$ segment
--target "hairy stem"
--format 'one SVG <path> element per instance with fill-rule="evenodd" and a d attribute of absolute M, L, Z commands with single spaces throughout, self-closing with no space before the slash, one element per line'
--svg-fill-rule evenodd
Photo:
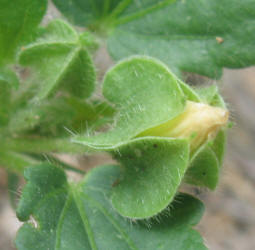
<path fill-rule="evenodd" d="M 69 138 L 67 139 L 58 139 L 36 138 L 32 139 L 22 138 L 1 138 L 1 146 L 5 149 L 17 152 L 30 153 L 65 153 L 80 154 L 85 152 L 84 146 L 77 144 L 72 143 Z"/>

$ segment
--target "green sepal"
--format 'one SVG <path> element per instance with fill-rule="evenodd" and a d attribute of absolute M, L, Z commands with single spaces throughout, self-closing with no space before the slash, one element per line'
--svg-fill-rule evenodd
<path fill-rule="evenodd" d="M 207 187 L 212 190 L 214 190 L 218 184 L 219 174 L 220 173 L 219 164 L 217 157 L 213 151 L 210 147 L 206 145 L 201 149 L 199 151 L 196 156 L 192 159 L 189 165 L 189 167 L 185 175 L 184 181 L 187 183 L 198 186 L 203 187 Z"/>

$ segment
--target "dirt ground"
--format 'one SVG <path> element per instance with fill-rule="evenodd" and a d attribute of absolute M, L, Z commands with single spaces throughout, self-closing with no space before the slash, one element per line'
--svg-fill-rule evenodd
<path fill-rule="evenodd" d="M 229 133 L 227 153 L 219 186 L 215 192 L 210 192 L 201 190 L 199 196 L 205 202 L 206 208 L 206 212 L 201 222 L 197 227 L 204 237 L 207 246 L 212 250 L 255 250 L 255 197 L 254 193 L 255 187 L 255 67 L 245 69 L 239 70 L 225 70 L 220 86 L 221 91 L 227 102 L 231 113 L 231 118 L 234 123 L 234 126 Z M 15 249 L 13 242 L 14 237 L 17 230 L 21 224 L 16 218 L 15 214 L 11 208 L 8 199 L 6 183 L 6 173 L 0 168 L 0 250 L 11 250 Z M 102 156 L 99 158 L 94 158 L 82 157 L 82 159 L 76 160 L 76 164 L 88 168 L 97 164 L 108 161 L 108 157 Z M 97 58 L 96 62 L 98 66 L 104 68 L 104 62 L 101 58 Z M 56 16 L 53 11 L 46 17 Z"/>

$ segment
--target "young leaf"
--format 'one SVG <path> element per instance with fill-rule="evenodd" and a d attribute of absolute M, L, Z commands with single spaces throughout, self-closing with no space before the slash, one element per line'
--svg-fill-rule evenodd
<path fill-rule="evenodd" d="M 33 216 L 38 224 L 34 226 L 28 222 L 23 225 L 17 234 L 16 245 L 18 250 L 33 250 L 36 245 L 36 249 L 41 250 L 49 249 L 84 250 L 96 249 L 101 250 L 109 249 L 116 250 L 140 249 L 153 250 L 157 249 L 174 250 L 205 250 L 206 248 L 200 235 L 191 227 L 198 223 L 204 210 L 202 203 L 198 200 L 187 194 L 180 194 L 169 211 L 161 215 L 162 222 L 151 219 L 150 224 L 150 228 L 144 223 L 140 222 L 134 224 L 118 215 L 112 208 L 109 198 L 113 182 L 120 176 L 120 170 L 118 166 L 105 166 L 93 169 L 79 185 L 67 184 L 65 175 L 62 170 L 48 164 L 43 164 L 26 170 L 25 175 L 28 183 L 24 189 L 17 213 L 19 218 L 26 221 L 29 216 Z"/>
<path fill-rule="evenodd" d="M 44 15 L 46 11 L 47 5 L 47 0 L 0 0 L 0 61 L 0 65 L 4 63 L 12 62 L 18 47 L 28 42 L 33 39 L 34 32 L 37 26 L 40 22 Z"/>
<path fill-rule="evenodd" d="M 52 95 L 57 88 L 59 88 L 78 97 L 89 97 L 94 89 L 95 77 L 94 67 L 91 59 L 85 48 L 81 46 L 78 34 L 67 24 L 65 22 L 58 20 L 54 20 L 45 29 L 41 37 L 40 37 L 33 43 L 23 48 L 19 59 L 21 64 L 25 66 L 30 66 L 33 70 L 30 81 L 32 86 L 32 92 L 35 94 L 34 101 L 40 101 Z"/>
<path fill-rule="evenodd" d="M 203 1 L 191 0 L 187 1 L 177 0 L 151 0 L 143 1 L 121 0 L 117 6 L 114 1 L 104 1 L 105 5 L 110 2 L 114 4 L 104 12 L 100 11 L 97 4 L 98 1 L 93 1 L 96 13 L 98 13 L 88 20 L 87 16 L 92 14 L 92 5 L 79 0 L 54 0 L 56 6 L 72 21 L 80 25 L 87 25 L 93 23 L 92 28 L 97 27 L 99 32 L 103 31 L 108 34 L 108 49 L 113 58 L 117 60 L 136 54 L 153 56 L 165 62 L 175 73 L 180 74 L 181 71 L 193 72 L 215 78 L 221 77 L 223 67 L 234 68 L 240 68 L 249 66 L 255 64 L 255 48 L 254 43 L 255 35 L 255 30 L 253 21 L 255 17 L 255 0 L 232 0 L 230 5 L 229 0 L 211 0 Z"/>

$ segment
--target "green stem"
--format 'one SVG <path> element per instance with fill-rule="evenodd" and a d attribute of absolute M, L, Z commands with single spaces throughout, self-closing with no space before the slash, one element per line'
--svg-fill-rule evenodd
<path fill-rule="evenodd" d="M 37 138 L 33 139 L 21 138 L 1 138 L 1 146 L 5 149 L 17 152 L 28 153 L 65 153 L 80 154 L 85 152 L 85 150 L 84 146 L 77 144 L 72 143 L 69 139 L 57 139 Z"/>
<path fill-rule="evenodd" d="M 15 172 L 16 173 L 22 174 L 25 168 L 30 165 L 33 165 L 39 162 L 27 156 L 20 154 L 8 151 L 9 152 L 1 150 L 0 155 L 0 163 L 1 167 L 4 167 L 11 171 Z"/>

